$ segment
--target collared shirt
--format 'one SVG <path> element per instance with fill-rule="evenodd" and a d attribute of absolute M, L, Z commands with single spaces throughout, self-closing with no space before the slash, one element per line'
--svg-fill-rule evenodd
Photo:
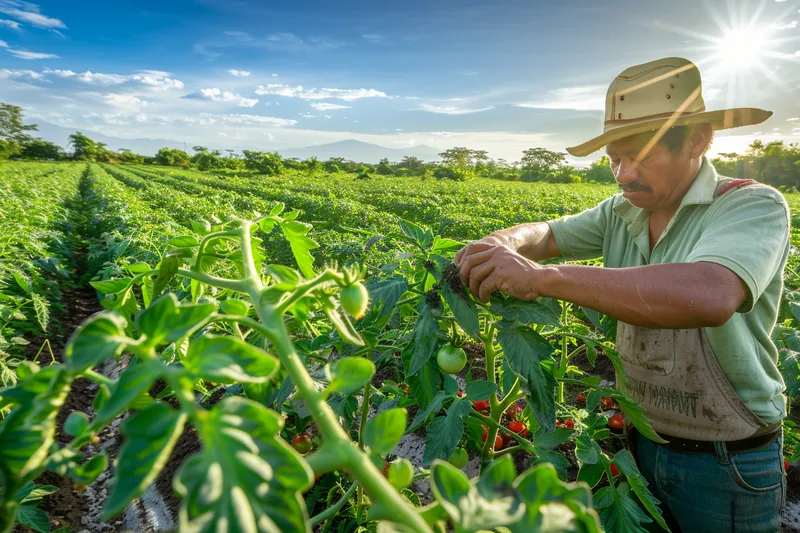
<path fill-rule="evenodd" d="M 747 406 L 768 423 L 779 421 L 787 413 L 783 379 L 777 367 L 778 353 L 770 335 L 776 323 L 783 287 L 783 272 L 789 250 L 790 213 L 786 201 L 777 190 L 762 184 L 734 189 L 714 199 L 719 178 L 712 164 L 705 157 L 701 169 L 663 233 L 651 251 L 649 233 L 649 211 L 633 206 L 620 193 L 581 213 L 549 222 L 562 256 L 570 261 L 602 258 L 605 266 L 616 268 L 670 263 L 713 262 L 729 268 L 743 280 L 750 292 L 747 300 L 724 326 L 705 329 L 711 346 L 726 377 Z"/>

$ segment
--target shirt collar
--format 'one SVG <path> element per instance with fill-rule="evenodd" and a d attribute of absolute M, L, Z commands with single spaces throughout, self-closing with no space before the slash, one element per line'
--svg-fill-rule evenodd
<path fill-rule="evenodd" d="M 718 182 L 718 175 L 712 163 L 704 156 L 700 171 L 682 200 L 677 212 L 687 205 L 712 204 Z M 644 229 L 650 213 L 643 209 L 634 206 L 619 193 L 614 202 L 613 212 L 627 224 L 629 233 L 636 235 Z"/>

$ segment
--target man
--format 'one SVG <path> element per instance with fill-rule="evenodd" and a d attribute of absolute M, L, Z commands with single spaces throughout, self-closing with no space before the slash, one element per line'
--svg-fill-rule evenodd
<path fill-rule="evenodd" d="M 633 432 L 629 442 L 673 532 L 778 532 L 785 493 L 780 422 L 787 412 L 783 381 L 777 367 L 777 350 L 769 337 L 776 322 L 789 243 L 789 211 L 783 196 L 772 188 L 746 180 L 721 179 L 704 155 L 716 130 L 762 123 L 772 112 L 748 108 L 705 112 L 698 68 L 686 59 L 668 58 L 628 68 L 613 81 L 607 93 L 604 134 L 567 151 L 583 157 L 605 146 L 621 192 L 588 211 L 549 222 L 526 224 L 499 231 L 465 247 L 455 256 L 463 282 L 482 300 L 500 290 L 522 299 L 551 297 L 594 309 L 618 320 L 617 344 L 628 378 L 628 392 L 642 404 L 653 426 L 668 443 L 655 443 Z M 556 256 L 578 261 L 602 256 L 605 268 L 567 264 L 541 265 L 536 262 Z"/>

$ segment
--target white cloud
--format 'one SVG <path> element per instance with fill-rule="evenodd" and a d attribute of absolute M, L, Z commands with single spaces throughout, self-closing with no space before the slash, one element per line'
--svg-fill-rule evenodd
<path fill-rule="evenodd" d="M 15 30 L 19 30 L 20 26 L 20 23 L 15 21 L 4 19 L 0 19 L 0 26 L 6 26 L 10 28 Z"/>
<path fill-rule="evenodd" d="M 786 120 L 788 122 L 794 122 L 800 120 L 800 117 L 793 117 Z"/>
<path fill-rule="evenodd" d="M 281 127 L 295 125 L 298 121 L 291 119 L 286 119 L 274 117 L 246 114 L 229 114 L 221 116 L 221 120 L 226 123 L 232 124 L 249 125 L 256 125 L 269 124 Z"/>
<path fill-rule="evenodd" d="M 282 84 L 269 84 L 265 86 L 260 85 L 256 88 L 255 93 L 261 95 L 275 95 L 289 97 L 296 97 L 309 100 L 338 99 L 346 101 L 353 101 L 364 98 L 388 98 L 387 93 L 373 89 L 367 89 L 363 88 L 359 89 L 314 88 L 306 89 L 301 86 L 294 87 Z"/>
<path fill-rule="evenodd" d="M 253 99 L 237 94 L 217 88 L 200 89 L 200 94 L 195 96 L 198 98 L 218 102 L 236 103 L 240 107 L 253 107 L 258 103 L 259 99 Z"/>
<path fill-rule="evenodd" d="M 272 75 L 272 77 L 276 77 L 279 75 L 276 73 L 272 73 L 271 77 Z"/>
<path fill-rule="evenodd" d="M 0 48 L 7 48 L 8 46 L 7 42 L 0 40 Z"/>
<path fill-rule="evenodd" d="M 245 32 L 239 31 L 225 31 L 224 35 L 236 37 L 237 41 L 242 42 L 248 42 L 253 40 L 253 37 L 249 34 Z"/>
<path fill-rule="evenodd" d="M 242 70 L 230 69 L 227 71 L 232 75 L 238 77 L 247 77 L 251 75 L 251 72 Z"/>
<path fill-rule="evenodd" d="M 785 23 L 779 23 L 775 24 L 774 28 L 777 30 L 786 29 L 793 29 L 797 28 L 798 24 L 798 20 L 793 20 L 793 21 Z"/>
<path fill-rule="evenodd" d="M 342 109 L 349 109 L 353 106 L 349 106 L 324 102 L 318 103 L 315 102 L 310 104 L 312 108 L 321 111 L 335 110 Z"/>
<path fill-rule="evenodd" d="M 134 112 L 138 112 L 143 107 L 149 106 L 148 102 L 132 95 L 109 93 L 103 96 L 104 99 L 108 104 L 118 108 Z"/>
<path fill-rule="evenodd" d="M 157 90 L 178 89 L 183 89 L 184 85 L 182 81 L 175 79 L 169 77 L 170 73 L 161 71 L 145 70 L 141 70 L 134 74 L 126 75 L 102 73 L 94 73 L 90 71 L 79 73 L 69 70 L 57 70 L 45 69 L 41 72 L 48 76 L 54 76 L 62 78 L 73 78 L 85 84 L 100 86 L 113 86 L 129 83 L 143 85 Z"/>
<path fill-rule="evenodd" d="M 311 114 L 305 113 L 307 114 L 301 114 L 299 115 L 305 118 L 316 118 L 316 116 Z"/>
<path fill-rule="evenodd" d="M 31 80 L 43 80 L 44 76 L 40 73 L 35 72 L 31 70 L 18 70 L 0 69 L 0 79 L 16 79 L 27 78 Z"/>
<path fill-rule="evenodd" d="M 430 104 L 422 104 L 420 109 L 426 111 L 439 114 L 456 115 L 467 114 L 490 110 L 494 107 L 472 108 L 467 108 L 456 106 L 437 106 Z"/>
<path fill-rule="evenodd" d="M 515 105 L 522 107 L 549 109 L 592 110 L 603 110 L 605 106 L 605 97 L 607 89 L 606 85 L 586 85 L 588 86 L 569 87 L 556 89 L 548 92 L 547 97 L 543 100 L 519 103 Z"/>
<path fill-rule="evenodd" d="M 68 27 L 59 19 L 46 16 L 40 13 L 39 6 L 32 3 L 15 0 L 0 0 L 0 12 L 20 21 L 30 24 L 37 27 L 49 29 L 66 28 Z"/>
<path fill-rule="evenodd" d="M 32 52 L 27 50 L 8 48 L 6 49 L 13 55 L 18 58 L 28 60 L 51 59 L 57 59 L 60 57 L 58 55 L 46 53 Z"/>
<path fill-rule="evenodd" d="M 362 34 L 362 38 L 373 43 L 381 41 L 383 38 L 383 36 L 379 34 Z"/>

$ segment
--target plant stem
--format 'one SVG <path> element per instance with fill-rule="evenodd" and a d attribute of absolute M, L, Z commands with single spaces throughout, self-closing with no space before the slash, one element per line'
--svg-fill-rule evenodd
<path fill-rule="evenodd" d="M 358 446 L 362 451 L 364 448 L 364 444 L 365 428 L 367 421 L 369 410 L 370 381 L 367 381 L 364 386 L 364 390 L 362 399 L 361 414 L 361 418 L 359 427 Z M 359 487 L 357 501 L 360 507 L 364 502 L 363 489 Z"/>
<path fill-rule="evenodd" d="M 565 334 L 562 338 L 561 355 L 557 378 L 563 378 L 566 372 L 568 361 L 568 355 L 567 351 L 568 347 L 568 338 Z M 565 386 L 563 382 L 559 382 L 558 387 L 558 401 L 562 403 L 564 402 L 565 392 Z M 562 302 L 562 315 L 561 320 L 564 325 L 566 325 L 568 318 L 568 306 L 567 302 Z"/>
<path fill-rule="evenodd" d="M 84 377 L 93 381 L 99 384 L 103 384 L 110 387 L 114 384 L 114 381 L 91 369 L 88 369 L 83 372 Z"/>
<path fill-rule="evenodd" d="M 310 518 L 310 525 L 312 528 L 321 522 L 330 518 L 334 517 L 345 504 L 352 496 L 356 488 L 361 486 L 357 482 L 351 483 L 351 485 L 340 499 L 333 505 L 315 516 Z"/>
<path fill-rule="evenodd" d="M 242 280 L 230 280 L 214 276 L 201 272 L 196 272 L 184 269 L 178 269 L 177 274 L 197 281 L 207 285 L 242 293 L 247 293 L 248 289 Z"/>
<path fill-rule="evenodd" d="M 500 424 L 491 417 L 484 415 L 473 409 L 469 414 L 469 415 L 479 419 L 489 427 L 490 434 L 493 430 L 495 438 L 498 430 L 508 434 L 513 437 L 519 443 L 519 447 L 532 453 L 536 453 L 535 449 L 532 443 Z M 497 455 L 492 451 L 492 457 Z M 493 449 L 494 440 L 492 440 L 492 447 Z M 487 436 L 487 442 L 489 440 Z"/>

